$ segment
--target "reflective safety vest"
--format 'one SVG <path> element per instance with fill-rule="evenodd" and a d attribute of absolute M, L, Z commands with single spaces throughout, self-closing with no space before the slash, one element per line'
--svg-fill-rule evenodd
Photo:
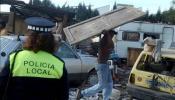
<path fill-rule="evenodd" d="M 60 79 L 62 77 L 63 73 L 64 62 L 60 60 L 54 56 L 48 53 L 43 51 L 38 51 L 40 52 L 35 53 L 32 51 L 26 50 L 22 50 L 24 51 L 21 51 L 17 54 L 12 72 L 13 77 L 32 77 L 47 78 Z M 12 53 L 10 56 L 10 70 L 12 65 L 12 64 L 15 53 Z"/>

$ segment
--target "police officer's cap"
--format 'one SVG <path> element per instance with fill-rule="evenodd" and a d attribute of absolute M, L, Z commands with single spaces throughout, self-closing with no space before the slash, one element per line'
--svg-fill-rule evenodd
<path fill-rule="evenodd" d="M 27 18 L 25 21 L 28 25 L 27 29 L 38 32 L 45 32 L 43 33 L 47 32 L 51 32 L 51 27 L 52 29 L 55 25 L 53 22 L 45 18 L 39 17 L 29 17 L 31 18 Z"/>

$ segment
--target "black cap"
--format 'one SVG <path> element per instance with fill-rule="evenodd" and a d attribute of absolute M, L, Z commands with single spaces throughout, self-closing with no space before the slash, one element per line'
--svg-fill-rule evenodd
<path fill-rule="evenodd" d="M 103 29 L 102 34 L 105 34 L 109 32 L 110 33 L 116 35 L 119 33 L 113 30 L 104 30 Z"/>
<path fill-rule="evenodd" d="M 31 18 L 27 18 L 25 21 L 28 25 L 27 29 L 38 32 L 51 32 L 51 27 L 52 29 L 55 25 L 53 22 L 45 18 L 39 17 L 29 17 Z"/>
<path fill-rule="evenodd" d="M 117 35 L 119 33 L 113 30 L 109 30 L 109 32 L 115 34 L 113 35 Z"/>

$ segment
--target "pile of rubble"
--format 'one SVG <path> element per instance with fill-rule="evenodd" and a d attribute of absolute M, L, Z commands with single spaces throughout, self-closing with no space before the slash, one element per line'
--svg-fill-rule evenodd
<path fill-rule="evenodd" d="M 98 93 L 94 95 L 95 96 L 84 97 L 79 100 L 102 100 L 102 93 Z M 120 91 L 116 89 L 113 89 L 112 96 L 111 94 L 110 100 L 119 100 L 120 99 L 120 95 L 121 95 Z M 76 90 L 78 89 L 74 88 L 72 89 L 70 89 L 70 94 L 69 92 L 70 96 L 69 94 L 69 100 L 76 100 Z"/>
<path fill-rule="evenodd" d="M 131 98 L 131 96 L 127 93 L 126 88 L 126 86 L 130 70 L 131 69 L 127 69 L 123 68 L 125 69 L 121 68 L 118 68 L 118 74 L 119 78 L 118 80 L 114 80 L 114 84 L 111 97 L 110 96 L 110 100 L 130 100 Z M 81 98 L 80 100 L 102 100 L 102 93 L 96 93 L 98 94 L 94 94 L 94 96 L 86 97 Z M 69 100 L 76 100 L 76 92 L 77 88 L 71 88 L 69 94 Z M 87 85 L 86 86 L 87 88 Z"/>

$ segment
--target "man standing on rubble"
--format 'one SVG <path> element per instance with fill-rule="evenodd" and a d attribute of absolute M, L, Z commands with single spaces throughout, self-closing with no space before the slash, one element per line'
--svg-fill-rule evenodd
<path fill-rule="evenodd" d="M 51 29 L 55 24 L 47 19 L 39 17 L 32 17 L 27 19 L 24 21 L 28 24 L 28 28 L 29 32 L 26 40 L 24 45 L 24 49 L 20 51 L 10 54 L 10 57 L 8 59 L 4 68 L 0 74 L 0 100 L 68 100 L 69 94 L 68 83 L 67 72 L 66 70 L 64 61 L 54 55 L 55 47 L 56 46 L 54 37 L 52 33 L 51 34 Z"/>
<path fill-rule="evenodd" d="M 112 78 L 111 71 L 107 63 L 107 62 L 109 58 L 109 56 L 111 52 L 114 48 L 114 44 L 112 40 L 113 37 L 116 32 L 112 30 L 106 31 L 106 30 L 101 33 L 104 35 L 100 41 L 100 45 L 98 53 L 98 64 L 95 68 L 97 72 L 98 78 L 98 84 L 95 85 L 91 87 L 81 91 L 80 88 L 77 92 L 77 100 L 78 100 L 82 97 L 84 96 L 88 96 L 95 95 L 93 94 L 100 92 L 98 91 L 103 91 L 103 100 L 109 100 L 109 98 L 111 94 L 113 86 L 113 82 Z"/>

